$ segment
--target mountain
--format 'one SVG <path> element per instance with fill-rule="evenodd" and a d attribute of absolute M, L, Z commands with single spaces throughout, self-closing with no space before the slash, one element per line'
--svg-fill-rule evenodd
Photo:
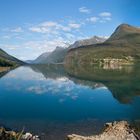
<path fill-rule="evenodd" d="M 104 42 L 93 45 L 82 46 L 77 48 L 74 48 L 70 50 L 65 58 L 65 63 L 67 66 L 80 64 L 84 64 L 88 65 L 89 64 L 93 64 L 97 63 L 102 65 L 104 63 L 114 63 L 127 64 L 132 63 L 136 60 L 139 60 L 140 56 L 140 28 L 134 27 L 130 25 L 126 24 L 122 24 L 120 25 L 119 25 L 111 36 L 111 37 Z"/>
<path fill-rule="evenodd" d="M 70 49 L 74 48 L 78 48 L 78 47 L 91 45 L 104 42 L 106 39 L 106 38 L 95 36 L 92 37 L 88 39 L 79 40 L 77 41 L 73 44 L 69 46 Z"/>
<path fill-rule="evenodd" d="M 65 47 L 58 47 L 60 46 L 56 47 L 56 49 L 54 51 L 50 52 L 46 52 L 40 55 L 39 57 L 32 61 L 25 61 L 29 63 L 39 64 L 58 63 L 63 63 L 65 57 L 68 51 L 73 48 L 77 48 L 84 45 L 88 45 L 104 42 L 105 40 L 105 38 L 101 38 L 101 37 L 94 36 L 94 37 L 88 39 L 80 40 L 77 41 L 73 43 L 73 44 L 66 48 L 67 47 L 63 48 Z"/>
<path fill-rule="evenodd" d="M 137 85 L 139 84 L 138 82 L 140 78 L 140 65 L 129 66 L 125 66 L 121 69 L 115 69 L 113 70 L 109 68 L 110 69 L 105 69 L 97 66 L 81 67 L 78 65 L 73 69 L 66 69 L 62 66 L 58 65 L 30 65 L 29 67 L 35 72 L 43 74 L 43 75 L 47 80 L 48 78 L 57 80 L 59 79 L 63 80 L 64 79 L 70 80 L 79 85 L 87 86 L 94 89 L 101 88 L 108 88 L 108 90 L 110 90 L 114 98 L 116 98 L 120 103 L 124 104 L 128 104 L 132 103 L 133 99 L 138 96 L 140 96 L 140 86 Z M 138 76 L 133 76 L 136 75 Z"/>
<path fill-rule="evenodd" d="M 109 41 L 120 40 L 124 40 L 131 41 L 129 40 L 131 35 L 132 38 L 133 37 L 132 39 L 136 36 L 140 34 L 140 28 L 134 27 L 130 25 L 126 24 L 122 24 L 118 26 L 115 31 L 108 40 Z"/>
<path fill-rule="evenodd" d="M 47 63 L 63 63 L 64 59 L 64 57 L 65 57 L 68 50 L 67 48 L 61 47 L 56 47 L 56 48 L 47 58 Z"/>
<path fill-rule="evenodd" d="M 38 63 L 36 64 L 41 63 L 46 59 L 47 59 L 47 58 L 51 52 L 46 52 L 42 54 L 34 60 L 33 61 L 31 60 L 25 61 L 28 63 Z"/>
<path fill-rule="evenodd" d="M 25 63 L 12 56 L 7 53 L 1 49 L 0 50 L 0 66 L 14 66 L 23 64 Z"/>
<path fill-rule="evenodd" d="M 37 64 L 45 64 L 52 63 L 50 64 L 58 63 L 62 63 L 67 52 L 67 48 L 57 46 L 55 50 L 51 52 L 46 52 L 40 55 L 38 58 L 33 61 L 32 62 L 32 63 Z"/>

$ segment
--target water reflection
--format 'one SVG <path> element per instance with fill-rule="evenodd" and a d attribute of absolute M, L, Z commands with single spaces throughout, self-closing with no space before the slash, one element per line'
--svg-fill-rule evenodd
<path fill-rule="evenodd" d="M 82 79 L 99 82 L 105 85 L 112 93 L 115 98 L 121 103 L 127 104 L 132 102 L 134 98 L 140 95 L 140 85 L 139 87 L 140 81 L 140 65 L 138 64 L 135 65 L 121 66 L 121 70 L 120 68 L 113 70 L 108 67 L 107 69 L 101 68 L 102 67 L 92 66 L 85 67 L 83 66 L 79 66 L 72 68 L 73 67 L 69 68 L 66 67 L 67 73 L 69 73 L 69 75 Z"/>
<path fill-rule="evenodd" d="M 6 78 L 8 82 L 6 83 L 7 89 L 23 90 L 32 93 L 41 94 L 45 93 L 50 92 L 53 94 L 61 93 L 59 92 L 62 91 L 67 95 L 72 92 L 73 89 L 77 88 L 77 90 L 83 88 L 93 88 L 91 89 L 100 88 L 109 89 L 114 97 L 115 98 L 121 103 L 127 104 L 132 102 L 135 97 L 140 95 L 140 86 L 139 88 L 140 80 L 140 65 L 130 66 L 122 66 L 117 69 L 116 68 L 112 70 L 113 69 L 109 67 L 103 68 L 105 67 L 90 66 L 86 67 L 80 66 L 73 68 L 65 68 L 61 65 L 30 65 L 32 66 L 21 67 L 17 68 L 15 72 L 12 71 L 7 74 L 7 73 L 3 73 L 2 72 L 1 77 L 5 75 L 6 74 Z M 33 82 L 32 84 L 26 88 L 20 85 L 22 83 L 16 81 L 19 81 L 17 80 L 23 81 L 29 83 Z M 15 85 L 11 82 L 10 84 L 10 80 L 14 80 L 15 79 Z M 34 71 L 35 73 L 32 72 Z M 45 80 L 45 85 L 44 83 Z"/>
<path fill-rule="evenodd" d="M 20 128 L 24 127 L 34 132 L 48 132 L 48 139 L 53 140 L 59 137 L 61 132 L 57 132 L 60 128 L 64 130 L 63 139 L 65 134 L 76 133 L 82 133 L 84 132 L 90 135 L 98 128 L 94 129 L 93 128 L 95 121 L 100 127 L 100 123 L 103 122 L 115 120 L 140 120 L 140 114 L 139 109 L 140 105 L 139 103 L 140 99 L 139 97 L 140 86 L 139 88 L 140 81 L 139 66 L 132 67 L 130 66 L 119 69 L 111 70 L 113 69 L 106 69 L 95 66 L 87 67 L 82 67 L 80 66 L 72 68 L 66 68 L 64 69 L 62 65 L 34 65 L 30 66 L 23 66 L 11 71 L 5 75 L 0 79 L 0 108 L 1 112 L 0 117 L 0 121 L 9 126 L 15 128 Z M 87 130 L 84 125 L 90 124 Z M 51 137 L 53 134 L 53 138 Z"/>

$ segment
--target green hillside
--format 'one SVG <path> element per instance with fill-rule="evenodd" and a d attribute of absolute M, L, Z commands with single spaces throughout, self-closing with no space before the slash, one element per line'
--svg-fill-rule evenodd
<path fill-rule="evenodd" d="M 79 47 L 80 48 L 71 49 L 68 53 L 65 59 L 65 63 L 67 66 L 79 64 L 92 64 L 112 63 L 116 63 L 125 64 L 132 63 L 136 60 L 139 60 L 140 56 L 140 29 L 126 24 L 121 24 L 115 31 L 108 40 L 103 43 L 98 44 L 94 45 Z"/>
<path fill-rule="evenodd" d="M 1 49 L 0 50 L 0 66 L 15 66 L 20 65 L 25 63 L 12 56 L 7 53 Z"/>

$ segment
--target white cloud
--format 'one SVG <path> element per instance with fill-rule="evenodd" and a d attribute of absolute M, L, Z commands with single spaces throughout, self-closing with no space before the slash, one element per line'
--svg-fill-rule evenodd
<path fill-rule="evenodd" d="M 22 32 L 23 32 L 23 29 L 20 27 L 15 28 L 10 30 L 12 32 L 17 32 L 15 33 Z"/>
<path fill-rule="evenodd" d="M 59 37 L 59 38 L 51 40 L 36 41 L 30 41 L 23 44 L 23 46 L 29 49 L 33 49 L 35 52 L 37 50 L 41 52 L 44 52 L 44 50 L 48 51 L 52 51 L 56 46 L 65 46 L 65 40 L 63 38 Z"/>
<path fill-rule="evenodd" d="M 64 31 L 71 31 L 71 28 L 70 27 L 62 26 L 61 25 L 61 29 Z"/>
<path fill-rule="evenodd" d="M 41 23 L 40 26 L 49 27 L 55 27 L 59 26 L 57 22 L 49 21 L 48 21 Z"/>
<path fill-rule="evenodd" d="M 5 44 L 0 44 L 0 48 L 3 48 L 7 50 L 15 50 L 17 47 L 17 45 L 13 45 Z"/>
<path fill-rule="evenodd" d="M 49 39 L 37 41 L 33 40 L 34 41 L 28 41 L 22 44 L 18 45 L 12 44 L 13 45 L 9 44 L 0 44 L 0 48 L 4 49 L 5 50 L 10 54 L 16 57 L 21 59 L 22 60 L 34 59 L 44 52 L 50 52 L 54 50 L 56 46 L 63 46 L 61 47 L 65 46 L 65 42 L 66 40 L 62 39 L 64 38 L 59 37 L 57 38 L 56 38 L 49 40 Z M 32 52 L 34 53 L 31 53 Z"/>
<path fill-rule="evenodd" d="M 55 30 L 57 29 L 53 29 L 49 27 L 38 26 L 36 27 L 30 27 L 29 30 L 33 32 L 44 33 L 57 34 L 59 33 Z"/>
<path fill-rule="evenodd" d="M 80 7 L 79 10 L 79 12 L 88 14 L 91 13 L 91 10 L 85 7 Z"/>
<path fill-rule="evenodd" d="M 78 20 L 74 19 L 71 17 L 56 21 L 51 21 L 51 20 L 38 23 L 39 24 L 28 24 L 27 26 L 23 26 L 21 27 L 17 25 L 16 28 L 12 28 L 6 27 L 1 31 L 4 32 L 1 37 L 5 42 L 7 38 L 8 39 L 10 39 L 7 41 L 13 41 L 10 43 L 3 43 L 1 46 L 13 55 L 18 58 L 24 59 L 33 59 L 40 55 L 41 53 L 54 50 L 56 46 L 65 46 L 66 42 L 68 44 L 80 39 L 85 38 L 86 34 L 86 28 L 83 28 L 89 25 L 90 27 L 90 23 L 98 23 L 102 22 L 102 23 L 111 21 L 112 16 L 111 18 L 111 13 L 107 12 L 103 12 L 101 13 L 90 17 L 86 19 L 82 19 Z M 91 10 L 85 7 L 81 7 L 80 9 L 79 7 L 79 11 L 83 13 L 89 13 L 92 11 Z M 25 32 L 20 34 L 19 32 Z M 30 53 L 33 52 L 35 53 Z"/>
<path fill-rule="evenodd" d="M 66 33 L 65 35 L 67 39 L 71 42 L 73 42 L 73 41 L 76 37 L 76 36 L 70 33 Z"/>
<path fill-rule="evenodd" d="M 100 19 L 97 17 L 91 17 L 86 20 L 91 22 L 95 23 Z"/>
<path fill-rule="evenodd" d="M 39 25 L 35 26 L 29 28 L 30 31 L 35 32 L 42 33 L 46 33 L 57 34 L 56 30 L 60 29 L 61 28 L 61 24 L 60 26 L 57 22 L 49 21 L 45 21 L 47 22 L 40 23 Z"/>
<path fill-rule="evenodd" d="M 10 39 L 12 37 L 8 35 L 6 35 L 1 38 L 6 39 Z"/>
<path fill-rule="evenodd" d="M 37 27 L 30 27 L 29 30 L 33 32 L 42 32 L 41 28 Z"/>
<path fill-rule="evenodd" d="M 32 92 L 37 94 L 41 94 L 47 92 L 46 88 L 39 86 L 32 86 L 28 88 L 27 91 Z"/>
<path fill-rule="evenodd" d="M 59 34 L 60 31 L 70 32 L 72 29 L 77 29 L 81 27 L 81 24 L 73 23 L 68 23 L 67 25 L 63 25 L 59 23 L 51 21 L 48 21 L 41 23 L 36 26 L 33 26 L 28 29 L 33 32 L 44 33 L 55 34 Z"/>
<path fill-rule="evenodd" d="M 13 47 L 10 47 L 9 50 L 15 50 L 17 48 Z"/>
<path fill-rule="evenodd" d="M 7 40 L 20 39 L 21 40 L 22 39 L 23 40 L 24 39 L 21 35 L 16 32 L 17 33 L 13 32 L 15 33 L 8 33 L 10 32 L 6 33 L 5 35 L 1 36 L 2 39 Z"/>
<path fill-rule="evenodd" d="M 70 23 L 69 26 L 70 28 L 74 28 L 77 29 L 81 27 L 81 25 L 79 24 L 74 23 Z"/>
<path fill-rule="evenodd" d="M 112 14 L 109 12 L 103 12 L 98 15 L 100 16 L 96 16 L 88 18 L 87 17 L 87 21 L 89 21 L 93 23 L 98 23 L 96 22 L 105 23 L 112 20 Z"/>
<path fill-rule="evenodd" d="M 110 17 L 104 17 L 103 19 L 107 21 L 111 21 L 112 18 Z"/>
<path fill-rule="evenodd" d="M 23 60 L 34 59 L 40 55 L 41 54 L 48 51 L 52 51 L 58 46 L 66 47 L 67 44 L 70 44 L 77 40 L 79 36 L 74 34 L 79 34 L 80 31 L 77 29 L 81 28 L 82 24 L 79 24 L 78 22 L 71 20 L 67 20 L 69 21 L 58 21 L 60 22 L 47 21 L 39 23 L 36 25 L 29 25 L 27 30 L 24 31 L 24 37 L 23 35 L 19 36 L 18 32 L 19 32 L 23 29 L 21 28 L 17 28 L 13 29 L 7 28 L 8 29 L 3 32 L 8 32 L 8 36 L 4 36 L 4 38 L 8 39 L 9 37 L 9 33 L 13 40 L 14 38 L 15 40 L 15 42 L 10 43 L 6 43 L 0 44 L 1 49 L 2 48 L 6 48 L 6 51 L 18 58 L 20 58 Z M 21 42 L 21 38 L 23 42 L 21 43 L 19 42 L 19 38 Z M 31 52 L 35 52 L 33 53 L 31 55 Z"/>
<path fill-rule="evenodd" d="M 109 12 L 103 12 L 99 14 L 100 18 L 101 16 L 100 23 L 106 23 L 107 21 L 111 21 L 112 19 L 112 14 Z"/>
<path fill-rule="evenodd" d="M 99 16 L 104 17 L 111 17 L 113 15 L 109 12 L 103 12 L 99 14 Z"/>

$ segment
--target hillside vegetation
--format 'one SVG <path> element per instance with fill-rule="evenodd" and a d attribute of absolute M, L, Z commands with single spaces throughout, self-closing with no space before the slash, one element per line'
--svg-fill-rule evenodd
<path fill-rule="evenodd" d="M 121 24 L 115 31 L 108 40 L 107 40 L 103 43 L 92 45 L 79 47 L 79 48 L 70 49 L 65 59 L 65 65 L 67 66 L 81 64 L 97 64 L 101 64 L 105 62 L 110 63 L 111 63 L 112 59 L 114 60 L 113 62 L 114 64 L 116 59 L 117 63 L 126 64 L 132 63 L 136 60 L 139 60 L 140 56 L 140 29 L 126 24 Z"/>
<path fill-rule="evenodd" d="M 39 57 L 32 61 L 28 61 L 29 63 L 42 64 L 52 64 L 63 63 L 68 51 L 73 48 L 77 48 L 82 46 L 84 45 L 88 45 L 100 43 L 105 41 L 107 39 L 100 37 L 94 36 L 92 37 L 87 39 L 79 40 L 70 45 L 70 46 L 66 48 L 62 47 L 58 47 L 58 45 L 55 50 L 51 52 L 46 52 L 40 55 Z"/>
<path fill-rule="evenodd" d="M 10 66 L 10 67 L 19 65 L 24 64 L 23 62 L 12 56 L 8 54 L 4 51 L 1 49 L 0 50 L 0 66 L 1 66 L 5 67 Z"/>

